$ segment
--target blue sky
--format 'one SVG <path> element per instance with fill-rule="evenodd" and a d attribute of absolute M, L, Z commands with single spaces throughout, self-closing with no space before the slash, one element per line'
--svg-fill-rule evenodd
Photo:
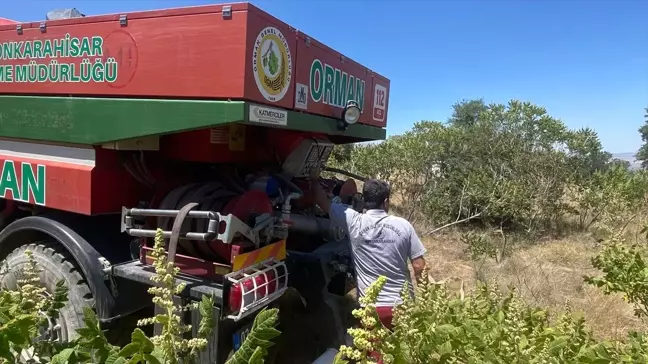
<path fill-rule="evenodd" d="M 550 114 L 561 119 L 571 128 L 590 126 L 597 130 L 606 149 L 612 152 L 633 152 L 642 144 L 637 130 L 643 121 L 643 109 L 648 103 L 648 0 L 454 0 L 389 1 L 385 0 L 261 0 L 252 2 L 284 21 L 391 79 L 392 83 L 388 121 L 388 134 L 398 134 L 410 128 L 418 120 L 446 120 L 451 112 L 451 105 L 460 99 L 483 98 L 489 102 L 505 102 L 513 98 L 530 101 L 547 108 Z M 88 15 L 222 2 L 217 0 L 23 0 L 17 1 L 3 0 L 0 16 L 23 21 L 44 19 L 47 11 L 56 8 L 75 7 Z"/>

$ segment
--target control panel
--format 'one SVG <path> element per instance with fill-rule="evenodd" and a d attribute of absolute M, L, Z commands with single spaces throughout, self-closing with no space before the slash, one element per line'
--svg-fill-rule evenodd
<path fill-rule="evenodd" d="M 283 167 L 283 171 L 293 177 L 299 178 L 308 177 L 312 168 L 327 162 L 333 150 L 334 144 L 325 140 L 312 138 L 310 139 L 303 140 L 297 148 L 291 152 L 284 162 Z"/>

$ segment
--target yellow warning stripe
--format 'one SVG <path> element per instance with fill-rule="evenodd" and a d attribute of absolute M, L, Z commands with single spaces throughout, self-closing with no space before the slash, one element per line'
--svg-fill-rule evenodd
<path fill-rule="evenodd" d="M 251 252 L 238 255 L 234 257 L 232 264 L 232 270 L 237 271 L 271 258 L 281 261 L 286 258 L 286 241 L 284 240 L 264 247 Z"/>

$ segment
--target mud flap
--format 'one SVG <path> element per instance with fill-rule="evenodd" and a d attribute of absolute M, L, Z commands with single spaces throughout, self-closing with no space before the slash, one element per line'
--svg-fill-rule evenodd
<path fill-rule="evenodd" d="M 288 282 L 288 286 L 296 289 L 306 301 L 308 305 L 316 301 L 321 298 L 321 292 L 326 288 L 327 282 L 323 269 L 321 260 L 315 254 L 289 251 L 286 260 L 287 269 L 291 273 Z"/>
<path fill-rule="evenodd" d="M 333 364 L 336 356 L 337 355 L 339 351 L 335 349 L 331 348 L 327 349 L 322 355 L 315 360 L 312 364 Z"/>
<path fill-rule="evenodd" d="M 322 305 L 326 306 L 330 311 L 332 316 L 332 324 L 335 330 L 335 336 L 333 339 L 333 345 L 341 345 L 344 341 L 345 330 L 342 319 L 342 313 L 340 299 L 344 298 L 329 292 L 329 283 L 334 276 L 333 271 L 329 264 L 333 256 L 340 248 L 340 244 L 326 244 L 313 253 L 294 252 L 289 251 L 286 262 L 289 270 L 291 272 L 289 285 L 297 289 L 307 302 L 307 309 L 314 312 L 322 310 Z"/>

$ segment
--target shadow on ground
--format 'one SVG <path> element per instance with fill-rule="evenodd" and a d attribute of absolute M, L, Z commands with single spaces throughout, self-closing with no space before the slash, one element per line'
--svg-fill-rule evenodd
<path fill-rule="evenodd" d="M 281 298 L 278 306 L 279 310 L 280 322 L 278 328 L 282 333 L 276 340 L 276 344 L 270 352 L 266 363 L 280 364 L 284 363 L 297 364 L 310 364 L 330 347 L 338 348 L 334 345 L 335 329 L 332 310 L 322 302 L 317 302 L 304 308 L 297 291 L 288 290 Z M 345 300 L 343 323 L 347 328 L 355 323 L 351 313 L 355 303 L 350 295 Z"/>

